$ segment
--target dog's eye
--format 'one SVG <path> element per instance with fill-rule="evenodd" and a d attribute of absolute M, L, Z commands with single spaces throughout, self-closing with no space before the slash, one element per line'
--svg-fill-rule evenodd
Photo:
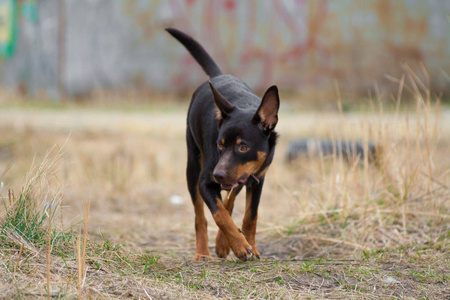
<path fill-rule="evenodd" d="M 217 148 L 220 150 L 223 150 L 224 146 L 222 143 L 218 142 L 217 144 Z"/>
<path fill-rule="evenodd" d="M 240 145 L 239 147 L 239 151 L 241 152 L 245 152 L 249 150 L 249 148 L 248 147 L 244 145 Z"/>

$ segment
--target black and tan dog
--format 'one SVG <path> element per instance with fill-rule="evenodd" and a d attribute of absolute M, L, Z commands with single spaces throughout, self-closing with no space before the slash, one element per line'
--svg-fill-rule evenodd
<path fill-rule="evenodd" d="M 197 248 L 195 258 L 197 259 L 210 257 L 207 233 L 207 223 L 204 213 L 204 202 L 208 207 L 216 223 L 220 229 L 216 238 L 216 252 L 219 257 L 226 257 L 231 249 L 240 260 L 247 260 L 254 255 L 258 259 L 260 255 L 255 245 L 255 238 L 258 209 L 266 172 L 273 159 L 277 135 L 274 129 L 278 120 L 279 98 L 277 86 L 271 86 L 260 100 L 244 82 L 233 76 L 223 74 L 219 68 L 200 44 L 190 37 L 175 29 L 165 29 L 186 48 L 209 76 L 211 80 L 202 84 L 193 94 L 188 112 L 186 137 L 188 153 L 187 172 L 188 187 L 195 209 L 195 223 Z M 246 185 L 246 206 L 242 230 L 237 227 L 231 218 L 235 197 L 241 190 Z M 222 202 L 221 190 L 228 190 L 227 198 Z"/>

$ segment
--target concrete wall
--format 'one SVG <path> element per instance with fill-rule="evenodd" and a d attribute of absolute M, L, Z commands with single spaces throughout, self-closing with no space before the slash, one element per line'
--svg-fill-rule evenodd
<path fill-rule="evenodd" d="M 341 0 L 337 1 L 315 0 L 244 1 L 230 0 L 64 0 L 65 23 L 63 67 L 61 77 L 65 93 L 71 96 L 82 95 L 97 89 L 137 89 L 152 92 L 184 91 L 207 79 L 201 70 L 182 47 L 162 29 L 167 26 L 176 27 L 192 35 L 203 44 L 224 71 L 240 77 L 256 90 L 263 90 L 272 84 L 277 84 L 283 89 L 297 91 L 320 91 L 333 90 L 335 81 L 345 91 L 364 92 L 372 87 L 375 80 L 381 85 L 388 82 L 384 79 L 385 74 L 400 77 L 404 63 L 421 74 L 421 64 L 425 65 L 434 89 L 450 92 L 450 1 L 438 0 Z M 15 55 L 2 63 L 0 71 L 0 84 L 15 89 L 19 88 L 32 94 L 42 90 L 56 98 L 58 89 L 58 39 L 59 19 L 58 0 L 38 0 L 38 22 L 20 16 L 19 38 Z"/>

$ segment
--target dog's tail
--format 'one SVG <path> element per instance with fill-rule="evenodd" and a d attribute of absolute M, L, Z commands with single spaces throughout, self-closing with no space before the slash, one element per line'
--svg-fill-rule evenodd
<path fill-rule="evenodd" d="M 190 53 L 199 64 L 206 73 L 208 75 L 211 77 L 214 77 L 222 74 L 222 72 L 211 57 L 199 43 L 191 37 L 176 29 L 172 28 L 166 28 L 167 33 L 168 32 L 182 44 Z"/>

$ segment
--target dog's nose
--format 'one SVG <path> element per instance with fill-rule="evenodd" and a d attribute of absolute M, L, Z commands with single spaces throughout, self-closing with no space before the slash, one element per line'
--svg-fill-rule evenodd
<path fill-rule="evenodd" d="M 226 175 L 227 175 L 225 171 L 221 170 L 214 170 L 213 175 L 215 179 L 218 183 L 222 182 L 226 177 Z"/>

